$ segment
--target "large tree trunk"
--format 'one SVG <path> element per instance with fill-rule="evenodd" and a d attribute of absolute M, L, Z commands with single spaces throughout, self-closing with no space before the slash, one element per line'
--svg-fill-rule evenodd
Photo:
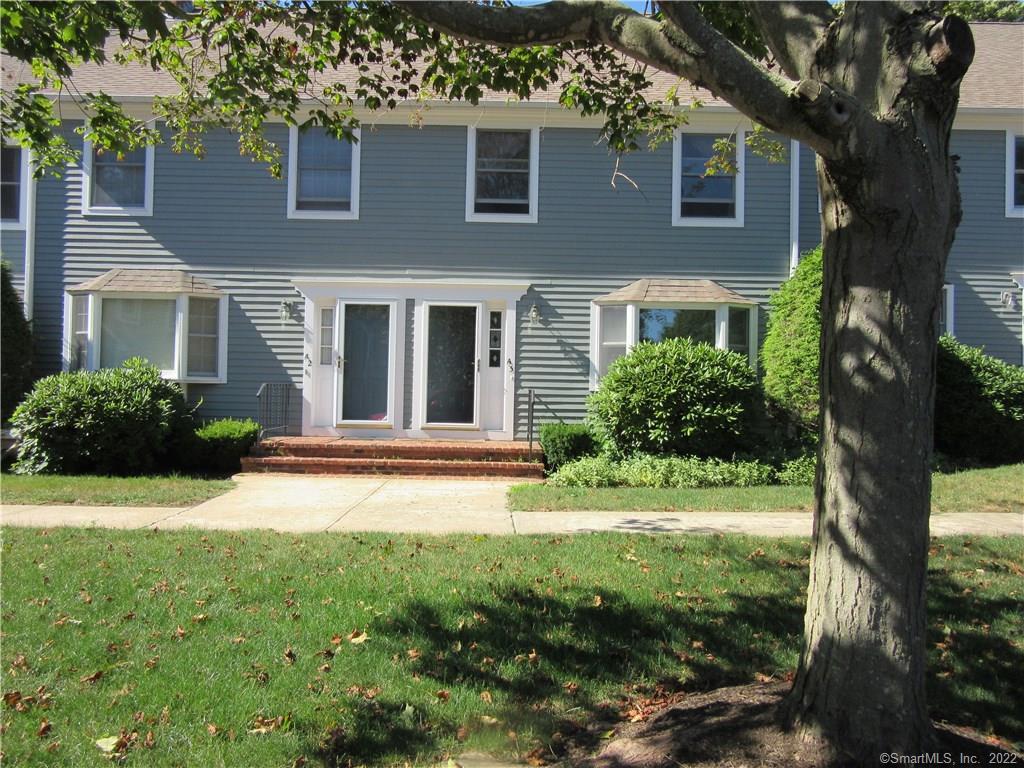
<path fill-rule="evenodd" d="M 881 130 L 855 136 L 862 142 L 856 158 L 818 161 L 823 203 L 824 275 L 822 303 L 820 456 L 816 484 L 814 534 L 803 653 L 789 701 L 791 720 L 812 743 L 824 744 L 860 764 L 876 764 L 883 751 L 917 755 L 930 749 L 934 739 L 925 700 L 925 581 L 927 568 L 936 340 L 944 268 L 960 213 L 955 163 L 948 150 L 955 104 L 955 88 L 948 109 L 936 110 L 896 78 L 891 110 Z M 885 76 L 878 77 L 876 88 L 885 89 Z"/>

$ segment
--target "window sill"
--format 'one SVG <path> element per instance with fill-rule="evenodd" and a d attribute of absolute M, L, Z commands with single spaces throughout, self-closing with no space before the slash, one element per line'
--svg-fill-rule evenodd
<path fill-rule="evenodd" d="M 312 220 L 358 220 L 358 210 L 343 211 L 323 210 L 288 210 L 287 219 Z"/>
<path fill-rule="evenodd" d="M 716 218 L 686 217 L 674 216 L 671 224 L 676 227 L 711 227 L 734 228 L 742 228 L 744 224 L 743 218 Z"/>
<path fill-rule="evenodd" d="M 7 231 L 24 231 L 26 227 L 24 221 L 11 219 L 9 220 L 0 220 L 0 230 Z"/>
<path fill-rule="evenodd" d="M 1024 218 L 1024 207 L 1014 207 L 1010 208 L 1007 208 L 1005 213 L 1007 218 Z"/>
<path fill-rule="evenodd" d="M 153 212 L 151 207 L 145 206 L 141 207 L 105 208 L 98 208 L 94 207 L 83 209 L 82 215 L 86 217 L 96 216 L 125 217 L 151 217 Z"/>
<path fill-rule="evenodd" d="M 466 220 L 467 223 L 507 223 L 534 224 L 538 222 L 538 217 L 536 212 L 526 214 L 509 214 L 487 213 L 467 213 Z"/>

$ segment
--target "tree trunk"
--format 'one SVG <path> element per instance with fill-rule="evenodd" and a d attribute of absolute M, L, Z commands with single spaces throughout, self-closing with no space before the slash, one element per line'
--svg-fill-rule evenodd
<path fill-rule="evenodd" d="M 824 275 L 822 303 L 820 455 L 816 482 L 814 534 L 803 652 L 789 702 L 791 721 L 813 742 L 826 745 L 860 764 L 876 764 L 882 751 L 917 755 L 931 747 L 933 736 L 925 699 L 925 583 L 928 550 L 936 340 L 945 262 L 960 215 L 955 165 L 947 150 L 953 115 L 932 115 L 930 121 L 895 121 L 856 162 L 818 160 L 823 202 Z"/>

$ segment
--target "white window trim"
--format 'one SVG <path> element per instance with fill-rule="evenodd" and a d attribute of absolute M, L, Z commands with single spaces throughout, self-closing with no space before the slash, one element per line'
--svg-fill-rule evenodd
<path fill-rule="evenodd" d="M 725 132 L 706 129 L 691 128 L 687 130 L 680 129 L 675 132 L 673 141 L 672 182 L 672 225 L 686 227 L 744 227 L 745 152 L 745 130 L 741 128 Z M 735 193 L 735 216 L 730 218 L 706 217 L 685 217 L 681 215 L 681 137 L 683 133 L 714 134 L 726 137 L 735 132 L 736 156 Z"/>
<path fill-rule="evenodd" d="M 94 371 L 100 369 L 103 299 L 128 299 L 175 300 L 174 363 L 173 368 L 160 371 L 162 377 L 179 383 L 213 384 L 227 383 L 228 296 L 224 295 L 216 296 L 200 295 L 196 298 L 218 299 L 218 376 L 188 376 L 187 371 L 188 310 L 188 294 L 162 294 L 150 292 L 89 292 L 85 294 L 88 298 L 87 370 Z M 62 369 L 67 371 L 72 369 L 74 334 L 73 295 L 65 292 L 64 301 L 64 332 Z"/>
<path fill-rule="evenodd" d="M 475 213 L 476 144 L 477 127 L 473 125 L 467 127 L 466 194 L 466 222 L 516 223 L 538 223 L 539 163 L 540 129 L 536 126 L 530 127 L 530 150 L 529 211 L 525 214 L 499 213 Z M 488 125 L 484 130 L 501 130 L 518 131 L 524 129 L 519 127 L 502 128 Z"/>
<path fill-rule="evenodd" d="M 91 141 L 85 140 L 83 145 L 81 198 L 81 211 L 83 216 L 153 216 L 155 147 L 151 145 L 145 146 L 145 163 L 144 204 L 140 206 L 92 206 L 92 189 L 93 147 Z"/>
<path fill-rule="evenodd" d="M 28 197 L 29 186 L 31 181 L 29 177 L 30 170 L 29 157 L 29 151 L 23 147 L 4 143 L 8 147 L 15 147 L 19 149 L 20 178 L 19 185 L 19 214 L 17 219 L 0 220 L 0 228 L 9 231 L 22 231 L 26 229 L 26 219 L 29 202 Z"/>
<path fill-rule="evenodd" d="M 748 331 L 748 362 L 756 371 L 758 351 L 758 313 L 759 305 L 753 305 L 723 302 L 631 302 L 626 304 L 626 355 L 640 342 L 640 328 L 639 315 L 641 309 L 675 309 L 690 310 L 709 309 L 715 311 L 715 341 L 714 345 L 717 349 L 728 350 L 728 314 L 730 308 L 746 308 L 749 314 Z M 624 306 L 620 304 L 601 304 L 591 302 L 590 368 L 590 389 L 596 390 L 599 383 L 599 369 L 603 315 L 602 309 L 611 306 Z"/>
<path fill-rule="evenodd" d="M 357 128 L 352 131 L 357 141 L 351 144 L 351 170 L 350 209 L 346 211 L 297 209 L 298 149 L 299 128 L 291 125 L 289 132 L 288 174 L 287 183 L 287 218 L 292 219 L 327 220 L 358 220 L 359 216 L 361 135 L 361 130 Z"/>
<path fill-rule="evenodd" d="M 955 286 L 950 283 L 945 283 L 942 289 L 942 298 L 946 322 L 945 333 L 951 336 L 955 337 Z"/>
<path fill-rule="evenodd" d="M 1005 134 L 1006 149 L 1005 156 L 1005 217 L 1024 218 L 1024 206 L 1014 206 L 1014 187 L 1016 167 L 1015 162 L 1015 144 L 1017 139 L 1022 137 L 1022 134 L 1015 133 L 1008 129 Z"/>

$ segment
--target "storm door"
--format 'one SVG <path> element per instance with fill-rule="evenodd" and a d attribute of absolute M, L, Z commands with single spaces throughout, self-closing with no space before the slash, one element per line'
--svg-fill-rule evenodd
<path fill-rule="evenodd" d="M 429 303 L 426 307 L 426 356 L 425 421 L 428 426 L 472 428 L 479 426 L 479 406 L 481 355 L 481 329 L 482 305 L 475 303 L 449 304 Z"/>
<path fill-rule="evenodd" d="M 394 304 L 388 303 L 358 303 L 338 301 L 337 350 L 337 385 L 336 424 L 345 426 L 362 425 L 380 427 L 392 425 L 391 402 L 393 404 L 395 316 Z"/>

